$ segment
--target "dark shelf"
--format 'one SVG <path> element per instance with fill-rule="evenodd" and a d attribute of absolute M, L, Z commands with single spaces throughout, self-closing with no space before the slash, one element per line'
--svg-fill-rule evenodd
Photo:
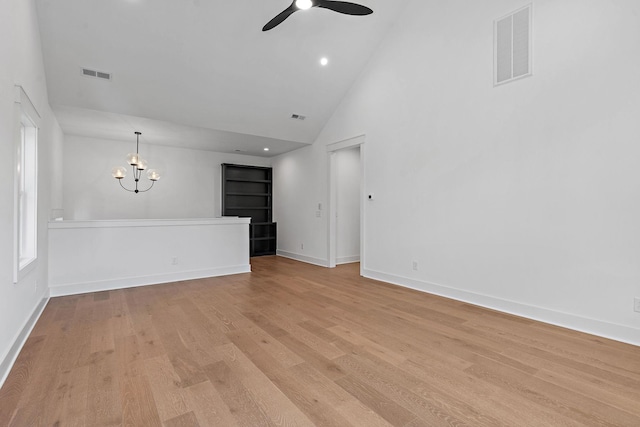
<path fill-rule="evenodd" d="M 252 218 L 249 226 L 250 256 L 272 255 L 276 253 L 277 235 L 277 224 L 272 221 L 272 168 L 264 167 L 229 164 L 222 164 L 222 215 L 236 215 Z"/>
<path fill-rule="evenodd" d="M 269 197 L 273 195 L 270 193 L 246 193 L 232 192 L 228 192 L 227 191 L 226 196 L 250 196 Z"/>
<path fill-rule="evenodd" d="M 249 179 L 229 178 L 224 179 L 227 181 L 236 182 L 240 182 L 259 183 L 271 183 L 271 180 L 265 180 Z"/>
<path fill-rule="evenodd" d="M 230 210 L 270 210 L 273 208 L 269 207 L 228 207 L 225 209 Z"/>

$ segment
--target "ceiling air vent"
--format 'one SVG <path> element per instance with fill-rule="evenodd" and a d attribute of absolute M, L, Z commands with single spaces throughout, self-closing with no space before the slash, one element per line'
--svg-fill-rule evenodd
<path fill-rule="evenodd" d="M 532 32 L 532 6 L 529 5 L 497 20 L 494 23 L 494 86 L 515 80 L 532 74 L 531 66 L 532 60 L 531 38 Z"/>
<path fill-rule="evenodd" d="M 292 114 L 291 117 L 293 119 L 300 120 L 302 121 L 306 119 L 306 116 L 305 116 L 298 114 Z"/>
<path fill-rule="evenodd" d="M 112 74 L 104 72 L 94 70 L 86 68 L 82 68 L 82 76 L 97 78 L 110 81 L 112 78 Z"/>

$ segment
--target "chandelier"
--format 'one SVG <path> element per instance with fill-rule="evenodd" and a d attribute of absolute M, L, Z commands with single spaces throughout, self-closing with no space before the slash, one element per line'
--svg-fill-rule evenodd
<path fill-rule="evenodd" d="M 151 189 L 156 181 L 160 180 L 160 173 L 154 169 L 149 169 L 146 174 L 151 184 L 147 189 L 139 189 L 139 182 L 143 172 L 147 169 L 147 162 L 139 156 L 139 137 L 142 133 L 137 131 L 135 132 L 136 138 L 136 152 L 128 154 L 127 159 L 128 164 L 132 167 L 135 184 L 134 190 L 125 187 L 122 182 L 127 173 L 127 169 L 124 167 L 117 167 L 112 170 L 112 176 L 118 180 L 122 188 L 127 191 L 136 193 L 145 192 Z"/>

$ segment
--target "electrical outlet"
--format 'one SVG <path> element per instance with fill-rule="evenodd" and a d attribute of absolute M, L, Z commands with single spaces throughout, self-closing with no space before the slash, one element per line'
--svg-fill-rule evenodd
<path fill-rule="evenodd" d="M 178 265 L 178 257 L 172 257 L 172 261 L 171 264 L 174 265 Z"/>
<path fill-rule="evenodd" d="M 321 211 L 317 210 L 319 211 L 316 211 L 316 217 L 319 217 L 317 218 L 321 217 Z"/>
<path fill-rule="evenodd" d="M 300 245 L 301 250 L 305 249 L 304 248 L 304 244 L 302 242 Z"/>
<path fill-rule="evenodd" d="M 418 263 L 417 261 L 413 261 L 412 266 L 413 270 L 417 271 L 418 269 Z"/>
<path fill-rule="evenodd" d="M 640 312 L 640 298 L 636 297 L 635 299 L 634 297 L 634 311 L 636 312 Z"/>

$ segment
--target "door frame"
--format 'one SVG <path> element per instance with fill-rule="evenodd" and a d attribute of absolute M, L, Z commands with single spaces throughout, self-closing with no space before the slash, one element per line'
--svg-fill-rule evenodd
<path fill-rule="evenodd" d="M 328 267 L 332 268 L 336 267 L 337 244 L 337 186 L 338 186 L 336 162 L 335 154 L 340 150 L 347 149 L 359 146 L 360 150 L 360 189 L 359 193 L 360 227 L 360 276 L 363 273 L 365 264 L 365 244 L 366 240 L 365 231 L 365 198 L 364 191 L 366 187 L 365 158 L 365 134 L 327 145 L 328 161 L 329 189 L 328 228 Z"/>

